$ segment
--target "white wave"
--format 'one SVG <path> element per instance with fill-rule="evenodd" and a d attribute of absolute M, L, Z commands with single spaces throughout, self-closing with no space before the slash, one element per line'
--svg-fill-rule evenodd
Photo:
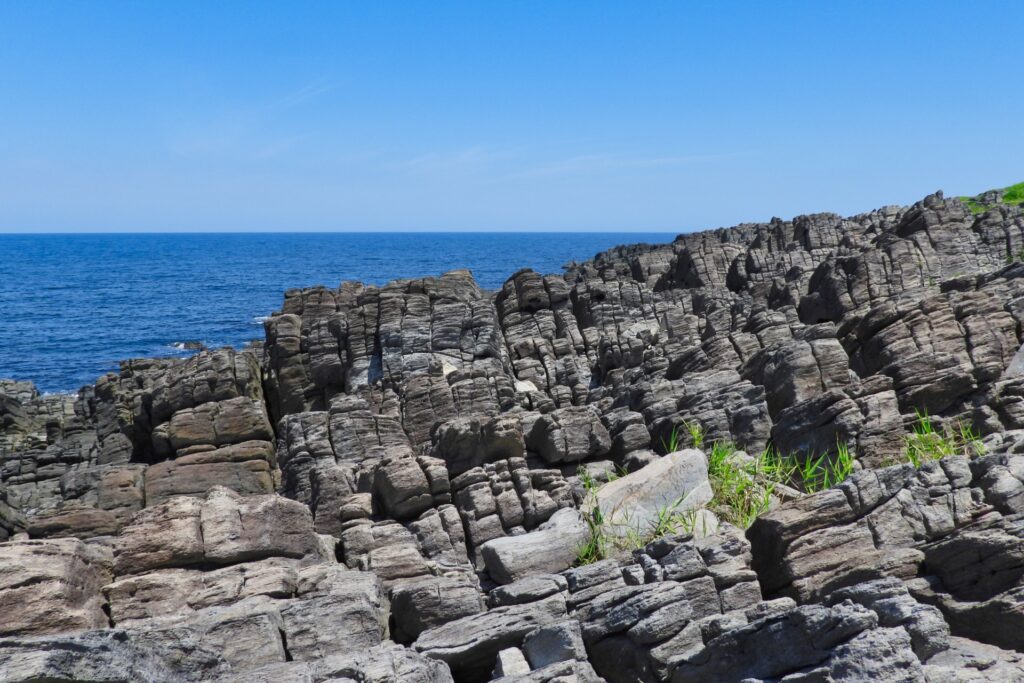
<path fill-rule="evenodd" d="M 183 342 L 174 342 L 167 345 L 168 347 L 180 352 L 192 352 L 201 350 L 207 347 L 206 342 L 192 341 L 187 341 Z"/>

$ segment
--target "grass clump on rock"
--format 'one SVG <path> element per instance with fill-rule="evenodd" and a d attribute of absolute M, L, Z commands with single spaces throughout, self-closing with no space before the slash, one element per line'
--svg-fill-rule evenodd
<path fill-rule="evenodd" d="M 827 453 L 817 457 L 812 456 L 802 459 L 792 455 L 784 456 L 769 447 L 755 457 L 738 454 L 732 444 L 717 441 L 713 446 L 709 458 L 709 475 L 714 493 L 711 509 L 723 519 L 741 528 L 748 528 L 757 517 L 768 510 L 774 497 L 785 487 L 791 487 L 791 492 L 814 493 L 842 483 L 854 470 L 854 458 L 846 444 L 838 443 L 835 453 Z"/>
<path fill-rule="evenodd" d="M 841 483 L 854 471 L 854 457 L 845 443 L 837 442 L 836 451 L 816 457 L 812 455 L 802 459 L 792 455 L 782 455 L 770 446 L 756 456 L 740 454 L 730 442 L 717 441 L 712 444 L 708 459 L 708 470 L 714 496 L 711 508 L 720 518 L 741 528 L 748 528 L 757 517 L 768 510 L 775 495 L 783 487 L 794 487 L 806 493 L 812 493 L 826 489 Z"/>
<path fill-rule="evenodd" d="M 705 508 L 722 520 L 742 529 L 748 528 L 758 516 L 769 510 L 775 500 L 823 490 L 843 482 L 854 471 L 854 457 L 845 443 L 838 443 L 835 452 L 804 458 L 781 455 L 770 446 L 754 457 L 740 451 L 729 441 L 714 441 L 706 451 L 708 480 L 712 495 Z M 682 507 L 685 497 L 659 508 L 653 518 L 641 528 L 630 528 L 624 533 L 615 533 L 600 506 L 596 504 L 599 487 L 622 477 L 622 473 L 608 472 L 606 482 L 600 482 L 582 466 L 578 472 L 589 508 L 584 517 L 590 532 L 590 538 L 578 551 L 577 565 L 588 564 L 643 547 L 652 541 L 670 534 L 694 533 L 705 518 L 700 509 Z M 698 449 L 706 443 L 705 433 L 700 425 L 685 423 L 676 427 L 661 443 L 667 454 L 680 450 L 687 434 L 691 444 Z"/>
<path fill-rule="evenodd" d="M 723 520 L 745 529 L 761 514 L 768 509 L 777 487 L 787 479 L 781 460 L 775 457 L 771 449 L 766 449 L 758 458 L 740 457 L 732 444 L 727 442 L 714 442 L 708 457 L 708 471 L 713 493 L 711 509 Z"/>
<path fill-rule="evenodd" d="M 812 455 L 797 465 L 797 474 L 803 490 L 808 493 L 813 493 L 833 487 L 845 480 L 854 471 L 854 459 L 845 443 L 837 442 L 835 454 L 825 454 L 816 458 Z"/>
<path fill-rule="evenodd" d="M 997 193 L 1001 194 L 998 203 L 1009 205 L 1021 206 L 1024 205 L 1024 181 L 998 190 L 983 193 L 975 197 L 957 197 L 965 204 L 966 204 L 973 214 L 980 214 L 992 208 L 997 203 L 985 200 L 986 196 L 993 196 Z"/>
<path fill-rule="evenodd" d="M 948 424 L 939 428 L 927 413 L 918 411 L 916 420 L 911 431 L 905 438 L 905 455 L 907 460 L 917 467 L 928 461 L 954 456 L 973 457 L 982 453 L 984 449 L 978 436 L 969 425 L 960 422 L 954 427 Z"/>
<path fill-rule="evenodd" d="M 584 520 L 589 528 L 590 536 L 588 541 L 579 548 L 576 565 L 590 564 L 607 558 L 611 549 L 612 539 L 607 529 L 603 513 L 599 505 L 592 505 L 589 514 L 584 514 Z M 584 468 L 580 466 L 578 473 L 585 492 L 585 497 L 591 500 L 596 499 L 596 493 L 601 484 Z M 608 472 L 609 481 L 619 476 L 613 472 Z"/>
<path fill-rule="evenodd" d="M 683 426 L 690 437 L 691 447 L 698 449 L 703 449 L 705 437 L 705 431 L 699 423 L 692 423 L 683 421 Z M 661 444 L 666 454 L 679 450 L 682 445 L 682 433 L 677 424 L 672 430 L 667 440 L 662 436 Z"/>
<path fill-rule="evenodd" d="M 576 566 L 588 564 L 643 548 L 652 541 L 665 536 L 682 533 L 691 534 L 699 530 L 703 519 L 700 510 L 683 507 L 686 496 L 681 497 L 657 509 L 654 518 L 641 527 L 632 525 L 628 519 L 625 524 L 615 524 L 607 518 L 597 501 L 597 492 L 603 484 L 610 483 L 623 476 L 621 472 L 608 472 L 606 481 L 601 482 L 581 467 L 578 472 L 589 505 L 582 506 L 590 509 L 583 515 L 589 531 L 589 540 L 579 548 Z"/>

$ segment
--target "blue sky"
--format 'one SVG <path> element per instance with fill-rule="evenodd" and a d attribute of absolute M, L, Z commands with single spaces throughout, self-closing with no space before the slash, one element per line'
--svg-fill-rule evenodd
<path fill-rule="evenodd" d="M 1024 89 L 1016 75 L 1024 61 L 1024 3 L 1016 2 L 369 2 L 173 2 L 8 2 L 0 3 L 0 231 L 291 230 L 625 230 L 677 232 L 825 210 L 849 214 L 891 203 L 909 203 L 929 192 L 971 193 L 1024 180 Z"/>

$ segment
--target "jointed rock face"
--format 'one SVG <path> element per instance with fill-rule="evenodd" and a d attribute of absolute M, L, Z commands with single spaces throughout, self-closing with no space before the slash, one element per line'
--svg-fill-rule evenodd
<path fill-rule="evenodd" d="M 30 383 L 0 381 L 0 681 L 611 681 L 1011 681 L 1024 679 L 1024 266 L 1024 209 L 1000 204 L 980 215 L 939 193 L 911 207 L 891 207 L 846 219 L 828 213 L 680 236 L 672 244 L 619 247 L 555 276 L 519 271 L 497 292 L 481 291 L 468 271 L 374 287 L 353 283 L 286 292 L 282 310 L 267 320 L 265 345 L 201 352 L 186 360 L 134 360 L 73 396 L 39 396 Z M 707 460 L 715 441 L 755 455 L 768 446 L 800 463 L 846 448 L 857 459 L 852 475 L 814 494 L 785 485 L 769 491 L 759 518 L 743 530 L 714 515 L 719 492 Z M 940 430 L 969 429 L 984 441 L 984 452 L 908 463 L 905 437 L 921 413 Z M 667 510 L 691 520 L 687 532 L 659 527 Z M 609 549 L 587 556 L 596 533 L 609 535 Z M 692 426 L 703 431 L 702 451 L 689 446 Z"/>

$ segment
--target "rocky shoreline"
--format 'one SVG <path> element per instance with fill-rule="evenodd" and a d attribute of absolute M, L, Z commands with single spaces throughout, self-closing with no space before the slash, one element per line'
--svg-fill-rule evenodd
<path fill-rule="evenodd" d="M 467 270 L 375 287 L 353 282 L 286 292 L 282 309 L 265 320 L 265 342 L 246 349 L 203 349 L 188 359 L 134 359 L 73 395 L 39 395 L 30 383 L 0 380 L 0 681 L 644 681 L 1012 681 L 1024 678 L 1024 209 L 985 194 L 972 205 L 936 193 L 909 207 L 888 207 L 850 218 L 821 214 L 682 235 L 670 244 L 619 246 L 553 276 L 520 270 L 497 292 L 483 291 Z"/>

